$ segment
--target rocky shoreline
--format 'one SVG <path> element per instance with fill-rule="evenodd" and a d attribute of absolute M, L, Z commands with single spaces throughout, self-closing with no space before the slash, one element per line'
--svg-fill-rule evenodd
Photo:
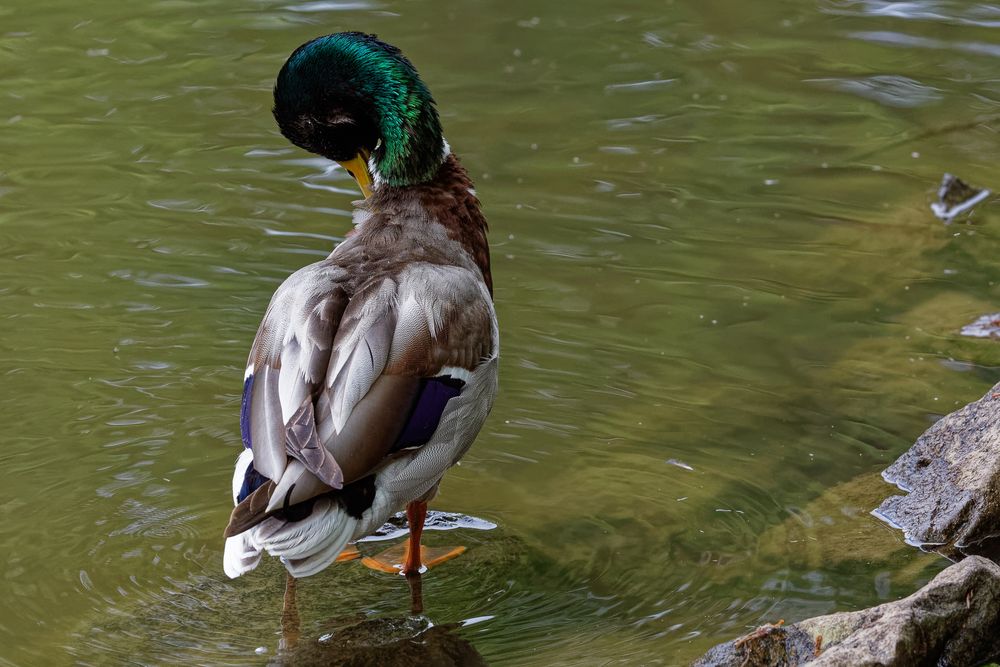
<path fill-rule="evenodd" d="M 956 562 L 915 593 L 903 599 L 859 611 L 839 613 L 808 619 L 788 625 L 779 622 L 762 626 L 743 636 L 716 646 L 695 662 L 695 667 L 814 665 L 896 665 L 933 664 L 954 666 L 981 665 L 1000 658 L 1000 436 L 1000 382 L 980 399 L 937 421 L 916 443 L 883 473 L 883 478 L 905 492 L 885 499 L 873 514 L 903 532 L 908 544 L 940 554 Z"/>

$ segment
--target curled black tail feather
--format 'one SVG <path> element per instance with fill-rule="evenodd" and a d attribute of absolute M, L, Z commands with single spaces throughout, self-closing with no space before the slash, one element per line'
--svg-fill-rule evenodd
<path fill-rule="evenodd" d="M 270 513 L 265 511 L 277 486 L 269 480 L 234 507 L 228 524 L 224 532 L 224 537 L 229 538 L 252 528 L 271 516 L 277 517 L 292 522 L 303 520 L 311 514 L 316 499 L 324 496 L 319 496 L 291 506 L 280 508 Z M 370 475 L 345 486 L 342 490 L 332 491 L 326 495 L 335 496 L 342 502 L 347 513 L 355 519 L 360 519 L 363 513 L 372 506 L 375 494 L 375 475 Z"/>

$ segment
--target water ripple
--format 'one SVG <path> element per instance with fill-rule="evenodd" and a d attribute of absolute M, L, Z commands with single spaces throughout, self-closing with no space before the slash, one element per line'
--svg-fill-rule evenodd
<path fill-rule="evenodd" d="M 886 17 L 917 21 L 928 21 L 993 28 L 1000 27 L 1000 7 L 986 3 L 976 3 L 935 0 L 911 0 L 905 1 L 883 0 L 841 0 L 821 2 L 820 8 L 823 12 L 836 15 Z"/>
<path fill-rule="evenodd" d="M 1000 45 L 990 43 L 945 41 L 940 39 L 915 36 L 900 32 L 886 31 L 853 31 L 846 34 L 850 38 L 902 47 L 913 47 L 938 50 L 950 50 L 994 57 L 1000 57 Z"/>
<path fill-rule="evenodd" d="M 921 107 L 933 102 L 940 101 L 943 97 L 941 91 L 904 76 L 892 75 L 878 75 L 858 79 L 846 78 L 808 79 L 807 82 L 812 83 L 835 90 L 851 93 L 861 97 L 873 100 L 890 107 L 909 108 Z"/>

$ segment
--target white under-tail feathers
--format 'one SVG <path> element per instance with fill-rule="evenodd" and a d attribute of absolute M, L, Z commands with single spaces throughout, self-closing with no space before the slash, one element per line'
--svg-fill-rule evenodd
<path fill-rule="evenodd" d="M 315 501 L 311 514 L 303 520 L 291 522 L 271 517 L 241 534 L 228 538 L 225 545 L 224 570 L 233 579 L 255 568 L 264 552 L 280 558 L 289 573 L 296 577 L 303 577 L 318 573 L 332 563 L 349 543 L 373 532 L 407 503 L 430 495 L 448 468 L 457 463 L 471 445 L 490 411 L 496 391 L 496 373 L 497 357 L 495 353 L 471 373 L 461 394 L 449 401 L 431 440 L 419 449 L 407 450 L 392 458 L 375 472 L 375 494 L 372 505 L 359 519 L 350 516 L 337 497 L 325 496 Z M 233 480 L 234 504 L 253 453 L 246 449 L 238 458 Z M 497 338 L 494 324 L 493 338 L 495 351 Z"/>

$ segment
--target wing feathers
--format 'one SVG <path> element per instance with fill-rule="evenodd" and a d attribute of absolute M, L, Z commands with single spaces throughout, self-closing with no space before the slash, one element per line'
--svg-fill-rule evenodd
<path fill-rule="evenodd" d="M 344 288 L 304 277 L 288 281 L 274 296 L 253 346 L 245 396 L 246 428 L 255 470 L 270 479 L 235 508 L 225 534 L 236 535 L 256 525 L 252 545 L 289 558 L 304 573 L 336 556 L 348 531 L 346 525 L 326 526 L 327 538 L 298 533 L 297 521 L 313 524 L 310 519 L 290 520 L 278 511 L 316 497 L 312 517 L 321 503 L 341 503 L 330 491 L 393 466 L 391 456 L 412 416 L 426 378 L 447 374 L 469 381 L 483 373 L 493 378 L 489 397 L 447 396 L 435 402 L 435 423 L 424 427 L 418 440 L 426 442 L 446 404 L 473 401 L 476 412 L 470 423 L 477 431 L 495 389 L 495 365 L 483 369 L 483 360 L 495 360 L 496 326 L 491 300 L 485 286 L 465 268 L 413 263 L 393 278 L 382 276 L 356 289 L 349 301 Z M 400 486 L 426 491 L 468 445 L 447 436 L 421 459 L 413 483 Z M 251 552 L 233 542 L 233 567 L 250 561 Z M 276 511 L 289 529 L 279 537 L 268 534 Z M 442 433 L 456 427 L 454 415 L 441 423 Z M 324 517 L 340 516 L 340 511 L 322 511 Z"/>
<path fill-rule="evenodd" d="M 288 455 L 299 461 L 321 481 L 328 488 L 341 489 L 344 482 L 344 475 L 338 463 L 328 449 L 320 441 L 317 433 L 315 413 L 311 398 L 307 398 L 289 421 L 286 428 L 286 446 Z M 281 479 L 281 483 L 285 483 L 285 477 L 289 476 L 287 470 Z"/>
<path fill-rule="evenodd" d="M 284 424 L 279 393 L 279 370 L 269 365 L 257 366 L 257 373 L 251 389 L 250 404 L 250 429 L 254 463 L 256 470 L 271 480 L 279 479 L 285 467 L 286 457 L 284 439 Z"/>
<path fill-rule="evenodd" d="M 390 357 L 384 372 L 391 374 L 406 374 L 430 377 L 440 374 L 442 366 L 453 366 L 473 370 L 490 355 L 493 345 L 492 327 L 495 316 L 485 286 L 471 278 L 467 271 L 454 267 L 416 267 L 410 269 L 401 283 L 398 318 Z M 427 290 L 427 284 L 435 284 L 435 289 Z"/>
<path fill-rule="evenodd" d="M 332 397 L 332 414 L 335 430 L 341 431 L 356 405 L 369 392 L 375 381 L 383 373 L 393 340 L 393 333 L 395 326 L 395 318 L 388 314 L 378 320 L 361 335 L 348 360 L 334 378 L 328 390 Z"/>
<path fill-rule="evenodd" d="M 349 483 L 365 476 L 375 469 L 391 450 L 404 426 L 420 387 L 420 379 L 415 377 L 381 375 L 354 407 L 344 427 L 331 438 L 327 445 L 343 471 L 345 483 Z"/>
<path fill-rule="evenodd" d="M 256 336 L 251 352 L 251 373 L 246 381 L 244 432 L 253 451 L 255 469 L 270 480 L 279 480 L 284 472 L 287 458 L 286 425 L 304 403 L 312 401 L 318 387 L 323 384 L 336 330 L 348 301 L 346 293 L 340 285 L 331 284 L 322 266 L 313 265 L 291 276 L 274 296 Z M 297 427 L 295 449 L 311 450 L 308 434 Z M 325 471 L 330 481 L 334 481 L 334 470 L 328 465 L 318 467 L 316 471 Z M 316 451 L 312 451 L 308 460 L 322 464 L 324 459 L 315 459 Z"/>
<path fill-rule="evenodd" d="M 283 421 L 287 423 L 290 419 L 299 405 L 312 394 L 312 387 L 308 384 L 303 372 L 303 350 L 297 338 L 293 335 L 284 346 L 280 355 L 280 368 L 278 389 Z"/>

